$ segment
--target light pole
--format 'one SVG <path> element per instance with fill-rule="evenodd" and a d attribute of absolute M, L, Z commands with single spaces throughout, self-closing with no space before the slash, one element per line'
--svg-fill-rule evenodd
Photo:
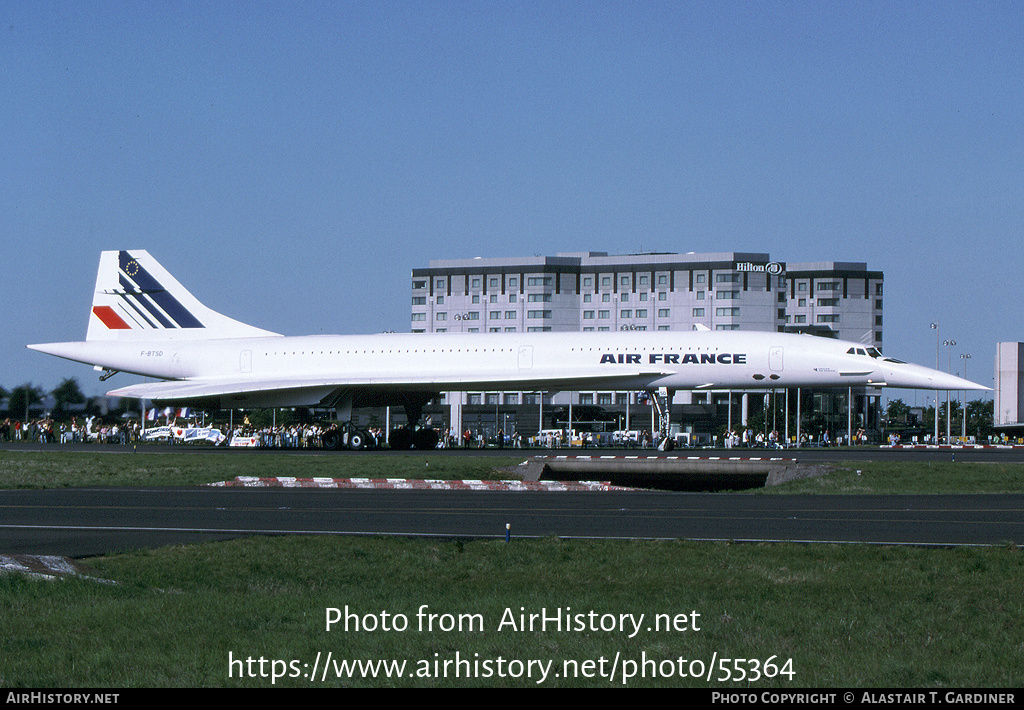
<path fill-rule="evenodd" d="M 939 391 L 936 389 L 935 394 L 934 431 L 934 438 L 933 443 L 937 444 L 939 435 L 939 413 L 938 406 Z M 936 363 L 935 365 L 936 371 L 939 367 L 939 336 L 938 323 L 934 322 L 930 324 L 930 328 L 935 330 L 936 334 Z"/>
<path fill-rule="evenodd" d="M 947 436 L 946 443 L 950 443 L 951 431 L 951 422 L 950 399 L 949 389 L 946 392 L 947 414 L 946 431 Z M 947 370 L 951 375 L 951 347 L 956 345 L 956 340 L 944 340 L 942 344 L 947 346 L 948 362 L 948 366 Z"/>
<path fill-rule="evenodd" d="M 964 396 L 964 403 L 962 409 L 962 437 L 965 441 L 966 437 L 966 390 Z M 968 362 L 971 357 L 970 353 L 963 353 L 959 356 L 964 362 L 964 378 L 967 379 L 967 370 Z"/>

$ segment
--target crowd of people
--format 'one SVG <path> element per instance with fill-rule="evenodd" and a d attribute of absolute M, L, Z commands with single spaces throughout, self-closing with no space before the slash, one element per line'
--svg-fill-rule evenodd
<path fill-rule="evenodd" d="M 21 441 L 46 444 L 51 443 L 78 443 L 87 442 L 110 443 L 132 443 L 139 440 L 141 428 L 138 422 L 116 423 L 107 424 L 94 417 L 72 417 L 69 421 L 57 422 L 51 418 L 45 417 L 24 422 L 17 419 L 6 418 L 0 425 L 0 442 L 17 442 Z"/>
<path fill-rule="evenodd" d="M 25 422 L 8 417 L 0 422 L 0 442 L 65 443 L 100 443 L 131 444 L 150 438 L 155 431 L 152 424 L 144 428 L 138 420 L 106 422 L 98 417 L 72 417 L 62 423 L 46 416 Z M 217 429 L 224 434 L 217 443 L 229 444 L 233 440 L 248 446 L 266 448 L 318 448 L 323 446 L 325 432 L 335 427 L 334 423 L 310 422 L 263 426 L 255 426 L 246 419 L 233 427 L 226 422 L 206 429 Z M 501 448 L 522 449 L 524 445 L 548 448 L 560 448 L 572 445 L 568 435 L 562 430 L 545 431 L 526 440 L 517 430 L 507 434 L 501 429 L 491 438 L 481 429 L 475 431 L 467 427 L 464 431 L 436 429 L 439 449 L 482 449 L 492 445 Z M 823 447 L 851 444 L 844 433 L 834 441 L 829 429 L 825 429 L 810 435 L 804 432 L 788 441 L 776 431 L 766 433 L 744 428 L 726 431 L 720 442 L 727 448 L 748 448 Z M 646 449 L 655 446 L 650 432 L 644 431 L 620 440 L 611 437 L 612 444 Z M 196 423 L 170 420 L 160 435 L 171 443 L 179 443 L 182 437 L 174 433 L 197 427 Z M 360 430 L 368 436 L 364 446 L 368 448 L 381 448 L 387 444 L 387 433 L 379 426 Z M 585 449 L 608 441 L 585 432 L 578 436 L 578 444 Z M 858 428 L 852 440 L 854 446 L 868 443 L 867 431 Z M 899 434 L 890 433 L 886 440 L 890 446 L 900 442 Z"/>

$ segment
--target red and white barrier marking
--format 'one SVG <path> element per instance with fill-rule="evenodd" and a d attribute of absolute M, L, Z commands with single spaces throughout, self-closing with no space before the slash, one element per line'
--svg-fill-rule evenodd
<path fill-rule="evenodd" d="M 214 486 L 333 488 L 444 490 L 539 491 L 593 491 L 630 490 L 604 482 L 578 481 L 580 482 L 500 480 L 493 481 L 473 480 L 385 479 L 351 478 L 342 479 L 316 478 L 277 477 L 272 478 L 238 477 L 232 481 L 208 484 Z"/>

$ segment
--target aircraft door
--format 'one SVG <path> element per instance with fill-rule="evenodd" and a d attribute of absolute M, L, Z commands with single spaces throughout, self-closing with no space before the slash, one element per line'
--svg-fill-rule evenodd
<path fill-rule="evenodd" d="M 769 369 L 773 372 L 779 373 L 783 371 L 783 347 L 772 347 L 769 351 Z"/>
<path fill-rule="evenodd" d="M 518 365 L 519 369 L 531 369 L 533 362 L 533 346 L 524 345 L 519 347 L 518 352 Z"/>

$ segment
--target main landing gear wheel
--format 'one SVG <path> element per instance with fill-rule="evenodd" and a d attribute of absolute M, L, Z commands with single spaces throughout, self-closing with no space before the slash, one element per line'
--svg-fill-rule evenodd
<path fill-rule="evenodd" d="M 400 450 L 406 450 L 412 448 L 413 438 L 413 432 L 407 428 L 402 427 L 394 429 L 390 432 L 388 439 L 389 448 Z"/>
<path fill-rule="evenodd" d="M 350 449 L 359 451 L 365 448 L 367 440 L 367 436 L 363 431 L 356 429 L 352 429 L 348 435 L 348 446 Z"/>
<path fill-rule="evenodd" d="M 431 428 L 423 428 L 414 430 L 404 427 L 392 429 L 388 442 L 392 449 L 406 450 L 414 448 L 418 450 L 431 450 L 436 448 L 439 439 L 436 431 Z"/>
<path fill-rule="evenodd" d="M 339 450 L 343 448 L 348 448 L 354 450 L 361 450 L 365 448 L 369 438 L 367 433 L 346 421 L 339 426 L 333 426 L 321 434 L 321 442 L 324 448 L 334 450 Z"/>
<path fill-rule="evenodd" d="M 439 440 L 437 432 L 431 428 L 422 428 L 414 432 L 413 437 L 413 446 L 419 450 L 432 450 L 436 448 Z"/>
<path fill-rule="evenodd" d="M 341 438 L 341 433 L 336 429 L 329 429 L 321 434 L 321 440 L 322 446 L 326 449 L 335 450 L 340 448 Z"/>

